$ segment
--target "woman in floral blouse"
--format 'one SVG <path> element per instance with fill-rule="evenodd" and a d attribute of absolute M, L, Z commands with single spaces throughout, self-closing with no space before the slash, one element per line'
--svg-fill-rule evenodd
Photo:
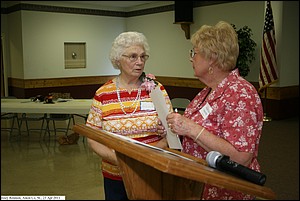
<path fill-rule="evenodd" d="M 193 48 L 190 54 L 190 59 L 196 77 L 207 86 L 200 91 L 187 107 L 183 116 L 177 113 L 172 113 L 167 116 L 167 121 L 170 128 L 173 132 L 183 136 L 183 152 L 205 160 L 207 155 L 210 151 L 217 151 L 224 155 L 229 156 L 231 160 L 250 168 L 256 171 L 260 171 L 260 166 L 257 159 L 259 143 L 261 135 L 263 123 L 263 110 L 260 98 L 255 87 L 238 74 L 239 72 L 235 65 L 239 54 L 239 50 L 237 34 L 231 25 L 226 22 L 222 21 L 213 26 L 204 25 L 192 36 L 191 41 Z M 202 199 L 207 200 L 227 200 L 232 199 L 237 200 L 254 199 L 253 196 L 239 192 L 206 184 L 203 191 Z"/>
<path fill-rule="evenodd" d="M 144 70 L 146 61 L 149 57 L 149 47 L 146 38 L 142 33 L 134 32 L 123 32 L 113 42 L 110 54 L 110 59 L 114 68 L 119 69 L 121 74 L 108 81 L 96 91 L 86 124 L 86 125 L 96 129 L 109 131 L 121 135 L 132 138 L 145 143 L 162 148 L 166 148 L 167 144 L 165 137 L 166 131 L 162 125 L 149 94 L 154 87 L 159 87 L 163 94 L 170 112 L 172 111 L 171 103 L 168 95 L 161 83 L 154 81 L 155 77 L 151 74 L 145 75 Z M 128 200 L 117 162 L 116 155 L 112 149 L 91 139 L 87 139 L 92 150 L 102 158 L 102 162 L 101 166 L 104 179 L 105 200 Z"/>

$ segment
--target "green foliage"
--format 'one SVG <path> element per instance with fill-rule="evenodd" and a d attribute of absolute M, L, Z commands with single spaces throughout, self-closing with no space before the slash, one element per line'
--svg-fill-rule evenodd
<path fill-rule="evenodd" d="M 237 59 L 237 63 L 236 65 L 239 70 L 241 76 L 246 77 L 250 71 L 249 65 L 255 60 L 254 52 L 257 45 L 255 41 L 250 37 L 254 34 L 252 34 L 252 29 L 247 26 L 245 26 L 237 30 L 236 26 L 233 24 L 232 23 L 233 28 L 234 28 L 238 35 L 239 51 L 239 55 Z"/>

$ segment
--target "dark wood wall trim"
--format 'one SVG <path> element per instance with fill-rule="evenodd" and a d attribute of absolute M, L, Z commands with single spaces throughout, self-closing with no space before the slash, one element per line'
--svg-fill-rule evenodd
<path fill-rule="evenodd" d="M 62 87 L 71 86 L 97 85 L 101 85 L 110 79 L 114 78 L 114 74 L 109 76 L 99 76 L 77 77 L 59 78 L 37 79 L 25 79 L 9 78 L 9 86 L 19 88 L 25 89 L 44 88 Z M 174 77 L 156 76 L 158 81 L 160 81 L 163 85 L 171 87 L 181 87 L 188 88 L 201 89 L 206 86 L 196 78 L 186 78 Z M 285 87 L 269 87 L 267 90 L 267 99 L 281 100 L 299 97 L 299 86 L 287 86 Z M 252 83 L 257 89 L 258 83 Z M 264 92 L 261 97 L 264 98 Z"/>
<path fill-rule="evenodd" d="M 285 87 L 268 87 L 267 90 L 267 99 L 281 100 L 295 98 L 295 97 L 299 97 L 299 86 L 287 86 Z M 265 96 L 263 93 L 262 98 L 266 97 Z"/>
<path fill-rule="evenodd" d="M 162 12 L 173 11 L 174 9 L 174 4 L 163 6 L 156 7 L 145 9 L 138 10 L 125 12 L 123 11 L 115 11 L 96 9 L 78 8 L 47 5 L 39 5 L 37 1 L 35 4 L 31 3 L 27 4 L 28 3 L 19 3 L 9 7 L 1 7 L 1 14 L 9 14 L 18 11 L 24 10 L 42 12 L 49 12 L 64 13 L 75 14 L 96 15 L 100 16 L 123 17 L 127 17 L 140 16 L 150 14 L 160 13 Z M 193 7 L 197 7 L 213 5 L 227 3 L 231 3 L 236 1 L 196 1 L 194 2 L 193 3 Z"/>
<path fill-rule="evenodd" d="M 10 86 L 27 89 L 36 88 L 60 87 L 69 86 L 80 86 L 85 85 L 102 84 L 109 80 L 110 79 L 115 76 L 90 76 L 86 77 L 78 77 L 58 78 L 38 79 L 25 79 L 9 78 L 8 82 Z"/>
<path fill-rule="evenodd" d="M 73 98 L 82 98 L 84 99 L 93 97 L 96 90 L 107 81 L 116 75 L 112 75 L 110 76 L 100 76 L 78 77 L 43 79 L 23 79 L 9 78 L 9 95 L 19 98 L 29 98 L 38 95 L 43 95 L 45 96 L 52 92 L 60 92 L 64 93 L 69 92 Z M 284 87 L 269 87 L 267 91 L 267 98 L 266 100 L 263 93 L 261 96 L 264 107 L 264 111 L 267 115 L 275 120 L 287 118 L 295 116 L 299 116 L 299 86 L 288 86 Z M 164 85 L 170 97 L 170 98 L 181 97 L 185 97 L 191 100 L 206 86 L 195 78 L 186 78 L 172 77 L 156 76 L 158 81 Z M 258 88 L 258 83 L 251 83 L 257 88 Z"/>
<path fill-rule="evenodd" d="M 195 78 L 186 78 L 174 77 L 170 77 L 156 76 L 156 79 L 162 83 L 163 85 L 176 87 L 180 87 L 195 88 L 201 89 L 205 87 L 205 85 L 197 79 Z"/>

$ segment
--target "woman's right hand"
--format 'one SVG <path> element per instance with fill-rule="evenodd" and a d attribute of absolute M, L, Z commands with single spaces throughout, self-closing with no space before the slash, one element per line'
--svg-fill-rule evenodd
<path fill-rule="evenodd" d="M 157 128 L 157 133 L 164 138 L 166 137 L 167 131 L 165 127 L 163 125 L 161 121 L 162 120 L 159 120 Z"/>
<path fill-rule="evenodd" d="M 168 114 L 166 118 L 169 129 L 175 134 L 181 135 L 183 136 L 187 135 L 188 136 L 191 132 L 191 130 L 197 126 L 198 126 L 196 123 L 180 114 L 175 112 Z"/>

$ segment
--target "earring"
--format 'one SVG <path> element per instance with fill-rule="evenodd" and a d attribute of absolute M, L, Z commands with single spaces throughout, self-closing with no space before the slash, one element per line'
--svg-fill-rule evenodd
<path fill-rule="evenodd" d="M 208 73 L 211 74 L 213 74 L 213 68 L 210 66 L 208 69 Z"/>

